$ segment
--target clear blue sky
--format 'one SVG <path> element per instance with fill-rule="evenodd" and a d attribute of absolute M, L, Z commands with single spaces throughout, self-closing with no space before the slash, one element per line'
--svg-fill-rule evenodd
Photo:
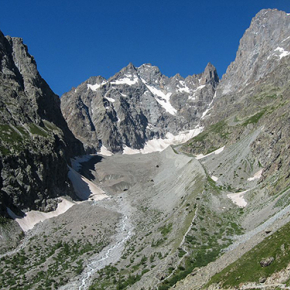
<path fill-rule="evenodd" d="M 137 66 L 147 62 L 159 67 L 162 73 L 168 76 L 172 76 L 179 72 L 183 77 L 202 72 L 209 61 L 216 66 L 220 77 L 224 74 L 228 65 L 234 60 L 240 39 L 245 31 L 249 26 L 252 18 L 263 8 L 276 8 L 290 13 L 290 0 L 245 0 L 241 1 L 229 0 L 210 0 L 206 1 L 184 0 L 129 0 L 125 1 L 121 0 L 57 0 L 5 0 L 1 4 L 0 30 L 6 35 L 17 37 L 22 37 L 30 52 L 36 59 L 40 73 L 55 92 L 60 95 L 83 82 L 91 76 L 101 75 L 107 79 L 116 73 L 130 62 Z"/>

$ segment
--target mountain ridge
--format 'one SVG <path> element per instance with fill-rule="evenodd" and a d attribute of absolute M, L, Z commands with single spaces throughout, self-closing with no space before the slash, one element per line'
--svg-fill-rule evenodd
<path fill-rule="evenodd" d="M 113 152 L 122 152 L 125 146 L 135 149 L 142 149 L 147 141 L 157 138 L 164 138 L 167 133 L 176 134 L 181 131 L 193 129 L 198 125 L 198 119 L 207 108 L 213 97 L 219 79 L 214 65 L 208 64 L 203 73 L 182 78 L 179 74 L 169 78 L 160 72 L 159 68 L 150 64 L 144 64 L 137 68 L 131 63 L 106 81 L 102 76 L 90 78 L 78 87 L 65 94 L 61 98 L 61 106 L 63 114 L 70 128 L 80 140 L 93 150 L 99 150 L 102 145 Z M 78 116 L 82 116 L 85 126 L 81 124 Z M 106 128 L 101 130 L 100 123 Z M 96 116 L 98 114 L 104 117 Z"/>

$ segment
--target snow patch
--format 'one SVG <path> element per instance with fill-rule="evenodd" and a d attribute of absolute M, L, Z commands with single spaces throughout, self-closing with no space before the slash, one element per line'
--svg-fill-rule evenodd
<path fill-rule="evenodd" d="M 127 146 L 126 146 L 124 147 L 123 148 L 123 154 L 130 155 L 136 154 L 140 153 L 140 150 L 131 148 Z"/>
<path fill-rule="evenodd" d="M 218 181 L 218 177 L 214 176 L 211 176 L 211 179 L 215 181 L 215 182 Z"/>
<path fill-rule="evenodd" d="M 107 149 L 104 145 L 102 145 L 100 150 L 99 154 L 105 156 L 111 156 L 114 154 L 112 152 Z"/>
<path fill-rule="evenodd" d="M 269 59 L 273 56 L 279 57 L 281 61 L 282 58 L 287 56 L 290 55 L 290 52 L 285 50 L 285 49 L 281 47 L 277 47 L 274 51 L 274 53 L 273 53 L 266 58 Z M 285 41 L 287 39 L 286 37 Z"/>
<path fill-rule="evenodd" d="M 205 119 L 204 118 L 211 109 L 211 105 L 212 105 L 214 99 L 213 97 L 211 102 L 208 106 L 208 107 L 203 113 L 201 119 Z M 215 97 L 216 93 L 215 92 L 214 98 Z"/>
<path fill-rule="evenodd" d="M 183 92 L 190 93 L 191 92 L 189 88 L 187 87 L 183 87 L 185 88 L 178 88 L 177 91 L 179 92 Z"/>
<path fill-rule="evenodd" d="M 42 212 L 33 210 L 26 213 L 24 217 L 20 217 L 15 214 L 11 209 L 7 208 L 7 212 L 10 216 L 12 218 L 17 222 L 24 232 L 26 232 L 34 227 L 37 223 L 42 222 L 46 220 L 60 215 L 64 213 L 76 203 L 71 202 L 64 198 L 59 198 L 61 202 L 59 203 L 57 208 L 55 211 L 47 212 Z"/>
<path fill-rule="evenodd" d="M 290 54 L 290 52 L 283 49 L 284 48 L 278 47 L 273 51 L 278 51 L 280 55 L 279 54 L 280 59 L 281 59 L 286 56 Z"/>
<path fill-rule="evenodd" d="M 104 81 L 100 84 L 94 84 L 96 85 L 87 84 L 87 89 L 92 89 L 90 90 L 95 91 L 103 85 L 107 83 L 108 82 Z"/>
<path fill-rule="evenodd" d="M 142 81 L 146 86 L 150 92 L 154 95 L 157 102 L 169 113 L 173 115 L 174 115 L 178 112 L 177 111 L 170 103 L 170 97 L 172 93 L 165 93 L 159 89 L 155 88 L 155 87 L 148 84 L 146 82 L 144 79 L 141 79 Z"/>
<path fill-rule="evenodd" d="M 194 93 L 195 93 L 200 90 L 204 88 L 205 86 L 206 85 L 202 85 L 198 86 L 195 90 L 191 90 L 186 86 L 182 88 L 179 87 L 177 90 L 179 92 Z M 192 98 L 196 97 L 194 96 L 190 97 Z"/>
<path fill-rule="evenodd" d="M 240 207 L 246 207 L 247 203 L 245 199 L 244 198 L 244 194 L 249 191 L 248 190 L 241 192 L 237 193 L 227 194 L 227 197 L 231 199 L 233 203 L 239 206 Z"/>
<path fill-rule="evenodd" d="M 129 147 L 124 147 L 123 154 L 128 154 L 128 155 L 141 153 L 142 154 L 146 154 L 154 152 L 159 152 L 164 150 L 171 145 L 175 145 L 183 143 L 187 141 L 197 135 L 201 132 L 203 128 L 201 127 L 194 128 L 196 129 L 181 132 L 178 135 L 174 135 L 170 133 L 167 133 L 165 139 L 157 139 L 149 140 L 145 145 L 143 149 L 133 149 Z"/>
<path fill-rule="evenodd" d="M 156 98 L 156 100 L 166 111 L 172 115 L 174 115 L 178 112 L 177 111 L 170 103 L 169 100 L 168 100 L 164 99 L 162 99 Z M 167 94 L 168 98 L 169 99 L 170 95 L 172 94 L 170 93 Z"/>
<path fill-rule="evenodd" d="M 115 99 L 108 97 L 103 97 L 106 98 L 109 102 L 114 103 L 115 101 Z"/>
<path fill-rule="evenodd" d="M 148 122 L 147 129 L 152 130 L 154 129 L 154 125 L 149 123 Z"/>
<path fill-rule="evenodd" d="M 219 154 L 224 150 L 225 146 L 222 147 L 206 155 L 200 154 L 196 155 L 196 159 L 198 159 L 198 160 L 209 156 L 213 154 L 217 155 L 218 154 Z"/>
<path fill-rule="evenodd" d="M 216 155 L 219 154 L 224 150 L 225 146 L 222 147 L 214 151 L 215 156 Z"/>
<path fill-rule="evenodd" d="M 290 52 L 286 50 L 283 49 L 285 48 L 279 47 L 278 47 L 274 50 L 277 51 L 281 54 L 279 55 L 280 59 L 290 54 Z"/>
<path fill-rule="evenodd" d="M 196 95 L 194 94 L 187 97 L 189 98 L 187 99 L 192 100 L 196 100 Z M 185 105 L 188 106 L 188 103 Z"/>
<path fill-rule="evenodd" d="M 69 167 L 69 171 L 68 176 L 71 181 L 75 191 L 76 195 L 82 200 L 89 200 L 87 199 L 98 201 L 96 200 L 101 200 L 108 197 L 102 189 L 100 188 L 95 184 L 83 176 L 75 170 L 73 168 Z"/>
<path fill-rule="evenodd" d="M 282 41 L 283 42 L 284 42 L 290 38 L 290 36 L 289 36 Z"/>
<path fill-rule="evenodd" d="M 260 179 L 262 175 L 263 169 L 260 170 L 254 174 L 254 176 L 247 179 L 248 181 L 252 181 L 258 179 Z"/>
<path fill-rule="evenodd" d="M 199 90 L 203 89 L 205 86 L 206 85 L 199 85 L 201 86 L 197 87 L 196 91 Z"/>
<path fill-rule="evenodd" d="M 71 161 L 72 165 L 75 169 L 69 167 L 69 171 L 68 176 L 72 183 L 75 190 L 76 194 L 80 199 L 84 200 L 88 200 L 88 199 L 96 201 L 101 200 L 108 197 L 98 186 L 77 172 L 81 165 L 80 163 L 88 161 L 91 158 L 90 154 L 82 157 L 73 159 Z M 7 208 L 7 213 L 17 222 L 24 232 L 30 230 L 38 223 L 54 217 L 56 217 L 64 213 L 73 206 L 82 202 L 73 202 L 68 200 L 60 196 L 58 205 L 55 211 L 45 212 L 37 211 L 33 210 L 26 213 L 24 217 L 17 216 L 10 208 Z"/>
<path fill-rule="evenodd" d="M 130 86 L 135 84 L 138 83 L 138 79 L 139 78 L 135 77 L 133 79 L 130 77 L 125 77 L 121 78 L 115 81 L 111 82 L 111 84 L 122 85 L 122 84 L 126 84 Z"/>

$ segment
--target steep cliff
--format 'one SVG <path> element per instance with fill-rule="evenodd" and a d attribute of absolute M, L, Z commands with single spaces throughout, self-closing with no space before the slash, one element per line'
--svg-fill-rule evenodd
<path fill-rule="evenodd" d="M 212 104 L 202 120 L 205 130 L 182 147 L 188 153 L 199 155 L 204 166 L 211 177 L 213 186 L 220 192 L 233 200 L 242 210 L 240 222 L 246 234 L 237 237 L 237 242 L 227 249 L 217 260 L 191 275 L 176 285 L 174 289 L 276 289 L 289 284 L 289 257 L 283 251 L 286 246 L 289 225 L 290 163 L 289 145 L 290 115 L 290 15 L 284 12 L 269 9 L 260 11 L 253 19 L 241 40 L 235 61 L 228 68 L 220 83 Z M 237 208 L 236 215 L 240 214 Z"/>
<path fill-rule="evenodd" d="M 20 38 L 5 37 L 0 33 L 0 140 L 0 183 L 1 187 L 0 200 L 0 215 L 7 215 L 7 207 L 19 214 L 24 210 L 38 209 L 43 210 L 50 210 L 58 204 L 52 199 L 60 195 L 69 193 L 67 175 L 67 167 L 70 157 L 84 153 L 81 143 L 74 138 L 61 114 L 59 97 L 52 92 L 47 84 L 41 77 L 37 70 L 36 62 Z"/>
<path fill-rule="evenodd" d="M 289 156 L 288 152 L 289 128 L 289 103 L 290 97 L 289 93 L 290 65 L 290 16 L 284 12 L 270 9 L 260 11 L 253 19 L 249 28 L 242 37 L 235 61 L 229 66 L 218 87 L 216 95 L 210 108 L 201 123 L 205 126 L 204 132 L 188 142 L 184 149 L 192 153 L 209 153 L 223 146 L 233 144 L 246 137 L 259 128 L 260 133 L 251 144 L 251 151 L 256 161 L 263 169 L 263 179 L 270 178 L 275 181 L 267 184 L 270 192 L 276 193 L 289 184 Z"/>

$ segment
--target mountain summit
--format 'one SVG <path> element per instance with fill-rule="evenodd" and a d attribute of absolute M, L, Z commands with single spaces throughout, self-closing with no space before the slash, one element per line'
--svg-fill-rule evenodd
<path fill-rule="evenodd" d="M 275 9 L 266 9 L 261 11 L 252 19 L 250 26 L 245 32 L 240 42 L 235 61 L 230 64 L 223 78 L 220 86 L 217 95 L 222 95 L 236 92 L 237 91 L 248 84 L 257 81 L 274 70 L 284 57 L 290 54 L 290 39 L 289 35 L 290 27 L 290 15 L 282 11 L 279 11 Z"/>
<path fill-rule="evenodd" d="M 142 149 L 147 141 L 158 138 L 165 138 L 166 134 L 170 133 L 175 135 L 182 131 L 194 129 L 203 113 L 207 109 L 208 105 L 212 100 L 219 80 L 215 67 L 211 63 L 207 65 L 203 73 L 183 78 L 178 74 L 170 78 L 162 74 L 158 67 L 148 64 L 144 64 L 136 68 L 132 63 L 107 80 L 101 77 L 92 77 L 61 97 L 61 108 L 68 125 L 77 138 L 83 142 L 88 150 L 98 151 L 102 146 L 113 152 L 121 152 L 127 147 L 138 149 Z"/>

